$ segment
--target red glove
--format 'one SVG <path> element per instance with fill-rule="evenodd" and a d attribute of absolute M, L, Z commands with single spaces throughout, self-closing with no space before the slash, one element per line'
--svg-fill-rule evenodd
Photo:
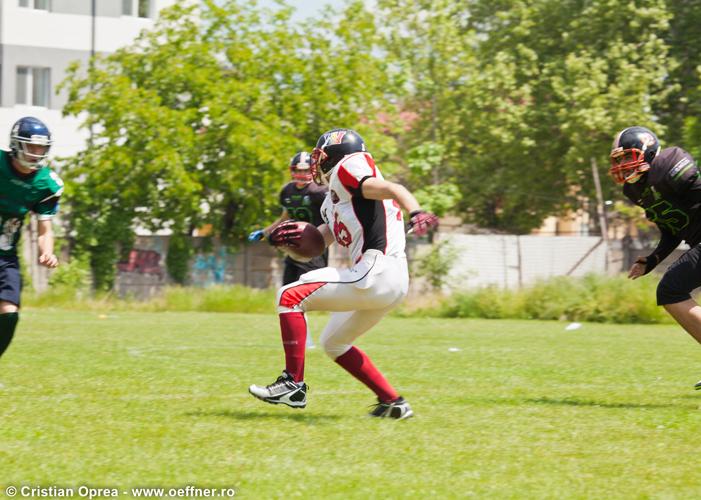
<path fill-rule="evenodd" d="M 294 220 L 288 220 L 282 222 L 274 228 L 268 237 L 268 241 L 272 246 L 279 247 L 298 247 L 303 231 Z"/>
<path fill-rule="evenodd" d="M 417 210 L 410 213 L 409 230 L 412 233 L 418 236 L 423 236 L 429 232 L 429 231 L 438 227 L 439 221 L 438 217 L 431 213 L 426 212 L 422 210 Z"/>

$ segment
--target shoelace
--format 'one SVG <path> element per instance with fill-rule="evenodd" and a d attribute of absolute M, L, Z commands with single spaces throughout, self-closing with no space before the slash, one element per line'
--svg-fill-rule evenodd
<path fill-rule="evenodd" d="M 286 386 L 287 379 L 283 376 L 280 376 L 275 382 L 265 387 L 269 390 L 270 390 L 279 386 Z"/>
<path fill-rule="evenodd" d="M 370 412 L 373 414 L 377 413 L 379 409 L 383 409 L 381 413 L 379 413 L 380 415 L 385 414 L 394 406 L 394 403 L 386 403 L 378 402 L 378 403 L 371 405 L 369 405 L 369 408 L 373 408 L 374 409 Z"/>

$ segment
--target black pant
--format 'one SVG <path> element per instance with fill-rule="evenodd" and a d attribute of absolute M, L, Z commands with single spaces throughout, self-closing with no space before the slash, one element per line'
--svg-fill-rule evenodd
<path fill-rule="evenodd" d="M 283 286 L 293 282 L 298 281 L 300 276 L 310 271 L 328 266 L 328 250 L 322 256 L 316 257 L 308 262 L 299 262 L 294 260 L 289 257 L 285 257 L 285 265 L 283 277 Z"/>
<path fill-rule="evenodd" d="M 701 243 L 687 251 L 668 268 L 657 287 L 657 305 L 664 305 L 682 302 L 691 298 L 691 292 L 696 288 L 701 287 Z"/>

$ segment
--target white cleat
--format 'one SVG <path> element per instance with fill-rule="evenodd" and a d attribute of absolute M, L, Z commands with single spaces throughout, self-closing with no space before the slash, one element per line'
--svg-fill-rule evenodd
<path fill-rule="evenodd" d="M 372 412 L 368 416 L 380 418 L 388 418 L 400 420 L 409 418 L 413 416 L 413 412 L 408 402 L 401 396 L 394 401 L 387 403 L 378 402 Z"/>
<path fill-rule="evenodd" d="M 306 395 L 309 387 L 303 382 L 295 382 L 288 372 L 283 371 L 283 374 L 272 384 L 265 386 L 251 385 L 248 392 L 260 400 L 273 404 L 285 404 L 294 408 L 302 408 L 306 407 Z"/>

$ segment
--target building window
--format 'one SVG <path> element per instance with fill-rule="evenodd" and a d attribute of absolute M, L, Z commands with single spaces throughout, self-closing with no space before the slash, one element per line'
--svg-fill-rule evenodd
<path fill-rule="evenodd" d="M 16 104 L 49 107 L 50 103 L 50 68 L 30 67 L 25 67 L 17 66 L 16 91 Z"/>
<path fill-rule="evenodd" d="M 122 0 L 122 15 L 129 16 L 133 15 L 133 0 Z"/>
<path fill-rule="evenodd" d="M 152 17 L 152 0 L 122 0 L 122 15 L 129 16 L 137 15 L 138 17 L 147 18 Z"/>
<path fill-rule="evenodd" d="M 19 6 L 24 7 L 42 10 L 50 10 L 50 0 L 19 0 Z"/>

